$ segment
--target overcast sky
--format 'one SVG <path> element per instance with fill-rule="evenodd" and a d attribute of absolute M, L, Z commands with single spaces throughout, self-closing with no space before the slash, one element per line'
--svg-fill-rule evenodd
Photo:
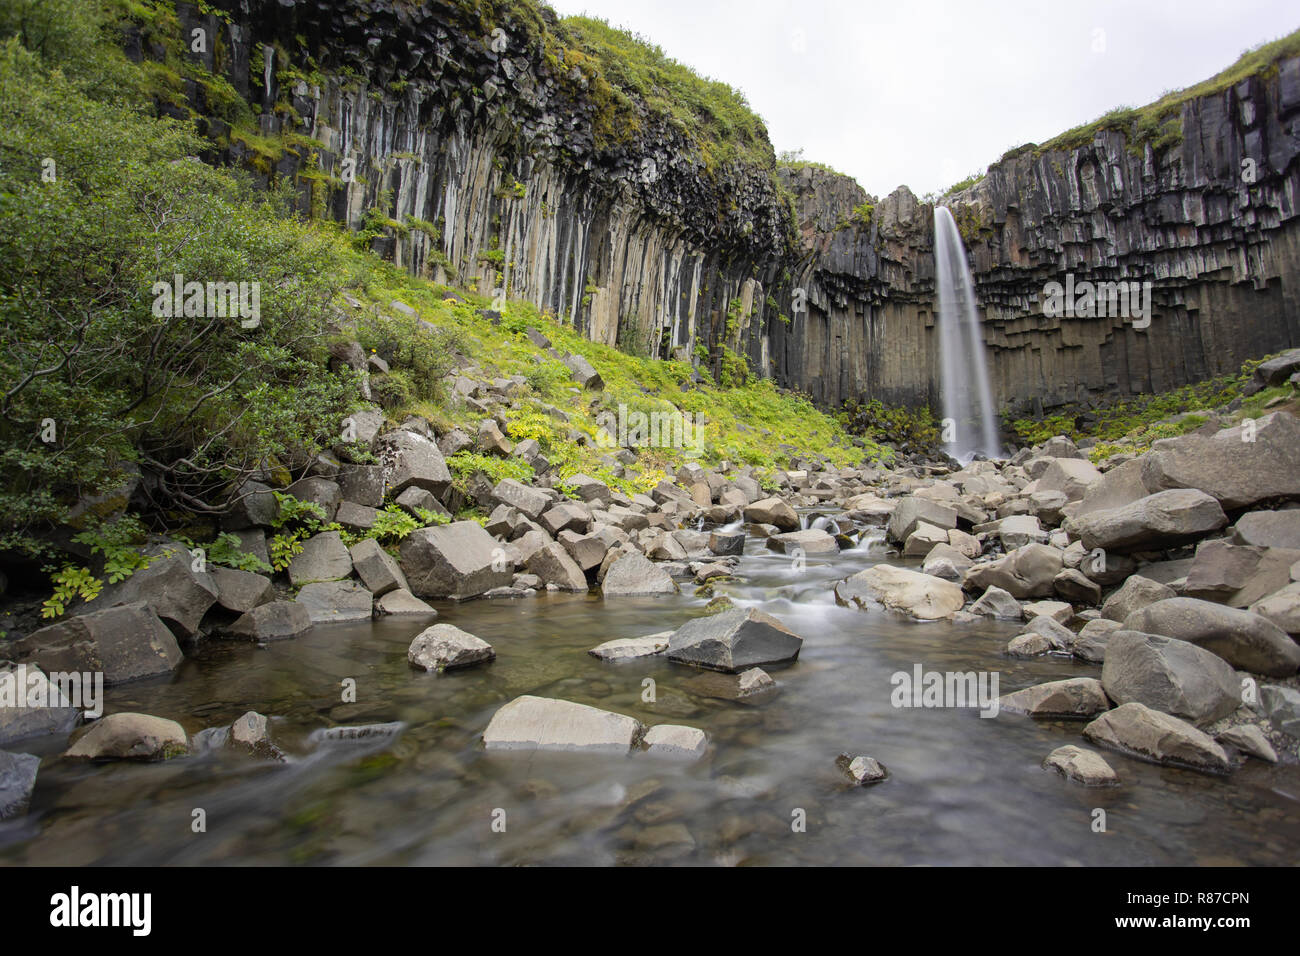
<path fill-rule="evenodd" d="M 821 161 L 855 177 L 869 193 L 882 197 L 903 183 L 919 194 L 943 189 L 996 161 L 1008 148 L 1042 141 L 1120 105 L 1144 105 L 1168 90 L 1192 85 L 1231 64 L 1245 50 L 1300 28 L 1300 5 L 1293 0 L 1137 0 L 1082 3 L 951 0 L 548 0 L 561 15 L 588 13 L 648 37 L 678 61 L 741 90 L 766 122 L 776 151 L 802 149 L 806 159 Z"/>

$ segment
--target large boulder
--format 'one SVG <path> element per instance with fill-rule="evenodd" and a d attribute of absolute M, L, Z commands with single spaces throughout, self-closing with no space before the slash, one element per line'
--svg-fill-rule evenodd
<path fill-rule="evenodd" d="M 550 498 L 543 492 L 528 486 L 514 479 L 504 479 L 493 488 L 491 497 L 493 502 L 515 508 L 530 519 L 535 521 L 547 510 L 551 503 Z"/>
<path fill-rule="evenodd" d="M 797 659 L 803 640 L 778 620 L 754 609 L 736 608 L 689 621 L 675 632 L 670 639 L 667 655 L 670 660 L 735 674 L 752 667 Z"/>
<path fill-rule="evenodd" d="M 1097 511 L 1108 511 L 1128 505 L 1149 495 L 1154 489 L 1148 487 L 1142 477 L 1142 459 L 1131 459 L 1109 470 L 1090 485 L 1080 501 L 1066 509 L 1076 518 Z"/>
<path fill-rule="evenodd" d="M 1210 737 L 1189 723 L 1136 702 L 1130 702 L 1103 714 L 1084 728 L 1084 736 L 1090 741 L 1148 761 L 1187 768 L 1204 772 L 1226 774 L 1233 768 L 1226 752 Z"/>
<path fill-rule="evenodd" d="M 755 502 L 746 507 L 743 512 L 745 522 L 773 525 L 785 532 L 797 531 L 800 526 L 798 515 L 784 500 L 776 497 L 769 497 Z"/>
<path fill-rule="evenodd" d="M 312 623 L 310 612 L 306 606 L 296 601 L 274 601 L 255 608 L 241 616 L 224 630 L 224 635 L 232 639 L 255 641 L 261 643 L 295 638 L 311 629 Z"/>
<path fill-rule="evenodd" d="M 1149 550 L 1167 547 L 1193 540 L 1228 524 L 1223 509 L 1213 497 L 1196 489 L 1176 489 L 1156 493 L 1115 509 L 1094 511 L 1072 519 L 1072 525 L 1086 549 Z"/>
<path fill-rule="evenodd" d="M 1089 460 L 1072 458 L 1056 458 L 1037 480 L 1036 488 L 1038 492 L 1059 492 L 1064 494 L 1069 501 L 1081 500 L 1090 487 L 1101 478 L 1101 473 Z"/>
<path fill-rule="evenodd" d="M 807 529 L 802 531 L 789 532 L 770 536 L 766 542 L 768 549 L 784 554 L 810 554 L 838 553 L 839 547 L 834 537 L 823 529 Z"/>
<path fill-rule="evenodd" d="M 964 597 L 961 587 L 955 583 L 920 572 L 878 563 L 836 584 L 835 597 L 838 604 L 849 607 L 869 608 L 877 606 L 905 613 L 919 620 L 939 620 L 949 618 L 964 605 Z"/>
<path fill-rule="evenodd" d="M 244 613 L 273 599 L 273 587 L 271 579 L 265 575 L 222 567 L 212 567 L 209 573 L 218 590 L 217 604 L 229 611 L 240 614 Z"/>
<path fill-rule="evenodd" d="M 1103 690 L 1102 683 L 1094 678 L 1071 678 L 1031 686 L 999 698 L 999 709 L 1036 717 L 1090 718 L 1108 709 L 1110 705 Z"/>
<path fill-rule="evenodd" d="M 18 665 L 13 667 L 0 667 L 0 747 L 6 747 L 16 741 L 53 734 L 66 734 L 74 728 L 80 718 L 80 712 L 68 698 L 58 684 L 51 682 L 36 665 Z"/>
<path fill-rule="evenodd" d="M 1300 646 L 1272 622 L 1256 614 L 1197 599 L 1180 597 L 1159 601 L 1133 612 L 1124 621 L 1124 629 L 1162 635 L 1190 642 L 1216 654 L 1237 668 L 1268 676 L 1283 677 L 1293 675 L 1300 667 Z"/>
<path fill-rule="evenodd" d="M 1214 721 L 1233 713 L 1241 703 L 1240 685 L 1232 667 L 1221 658 L 1207 650 L 1185 641 L 1136 631 L 1122 630 L 1111 634 L 1108 638 L 1101 680 L 1107 694 L 1119 704 L 1137 702 L 1198 724 Z"/>
<path fill-rule="evenodd" d="M 494 659 L 495 652 L 491 645 L 477 637 L 449 624 L 437 624 L 422 631 L 412 642 L 408 649 L 408 660 L 411 666 L 428 671 L 440 671 L 469 666 Z"/>
<path fill-rule="evenodd" d="M 1018 599 L 1049 597 L 1054 593 L 1054 578 L 1063 568 L 1062 552 L 1051 546 L 1042 544 L 1029 544 L 1017 549 L 994 561 L 973 566 L 966 576 L 966 586 L 978 589 L 998 587 Z"/>
<path fill-rule="evenodd" d="M 106 685 L 118 684 L 168 673 L 181 663 L 183 655 L 172 633 L 146 603 L 139 602 L 73 617 L 36 631 L 17 642 L 13 648 L 23 658 L 38 665 L 44 672 L 103 672 Z"/>
<path fill-rule="evenodd" d="M 409 590 L 408 582 L 394 558 L 373 539 L 368 538 L 360 541 L 349 549 L 350 557 L 357 575 L 372 594 L 377 597 L 396 590 Z"/>
<path fill-rule="evenodd" d="M 107 716 L 98 721 L 63 754 L 67 759 L 156 761 L 189 754 L 189 741 L 184 729 L 175 721 L 145 714 L 122 712 Z"/>
<path fill-rule="evenodd" d="M 607 598 L 617 596 L 633 596 L 676 593 L 679 588 L 667 573 L 638 552 L 630 552 L 616 558 L 605 573 L 601 586 L 603 596 Z"/>
<path fill-rule="evenodd" d="M 339 580 L 349 577 L 353 571 L 352 558 L 338 531 L 329 531 L 316 534 L 302 543 L 302 551 L 292 558 L 287 570 L 291 582 L 296 588 L 314 582 Z"/>
<path fill-rule="evenodd" d="M 895 542 L 905 543 L 921 522 L 946 530 L 957 528 L 957 509 L 928 498 L 916 496 L 909 496 L 900 499 L 890 516 L 887 528 L 888 537 Z"/>
<path fill-rule="evenodd" d="M 1275 547 L 1295 550 L 1300 548 L 1300 507 L 1287 510 L 1248 512 L 1237 519 L 1231 530 L 1233 543 L 1261 547 Z"/>
<path fill-rule="evenodd" d="M 1008 592 L 995 586 L 989 586 L 981 597 L 972 604 L 970 612 L 977 615 L 989 617 L 1000 620 L 1021 621 L 1024 617 L 1024 611 L 1019 601 Z"/>
<path fill-rule="evenodd" d="M 1143 459 L 1142 478 L 1151 489 L 1198 489 L 1212 496 L 1227 510 L 1241 509 L 1266 499 L 1300 497 L 1300 421 L 1289 413 L 1278 411 L 1254 420 L 1249 419 L 1211 435 L 1193 433 L 1156 442 Z"/>
<path fill-rule="evenodd" d="M 513 578 L 512 562 L 482 526 L 471 520 L 446 525 L 419 529 L 404 538 L 400 548 L 400 565 L 412 593 L 423 598 L 447 598 L 462 600 L 480 595 L 494 588 L 509 586 Z"/>
<path fill-rule="evenodd" d="M 483 741 L 487 750 L 533 750 L 593 753 L 628 754 L 644 733 L 643 725 L 634 718 L 569 701 L 525 695 L 510 701 L 494 714 L 483 734 Z"/>
<path fill-rule="evenodd" d="M 390 494 L 397 495 L 410 487 L 418 487 L 440 496 L 451 483 L 451 476 L 442 453 L 436 443 L 428 437 L 413 431 L 399 429 L 381 438 L 382 459 L 387 467 L 387 486 Z"/>
<path fill-rule="evenodd" d="M 302 586 L 296 598 L 296 602 L 306 607 L 312 624 L 347 623 L 370 620 L 373 612 L 373 594 L 355 581 L 342 581 L 316 582 Z"/>
<path fill-rule="evenodd" d="M 218 599 L 219 590 L 210 573 L 196 570 L 197 563 L 190 551 L 178 545 L 165 545 L 155 550 L 150 565 L 118 583 L 106 585 L 96 599 L 73 609 L 73 614 L 93 614 L 107 608 L 144 602 L 179 638 L 191 637 L 197 633 L 203 616 Z"/>
<path fill-rule="evenodd" d="M 26 812 L 35 783 L 40 763 L 40 758 L 29 754 L 17 754 L 0 751 L 0 820 L 18 816 Z"/>
<path fill-rule="evenodd" d="M 562 544 L 552 541 L 537 550 L 531 555 L 526 564 L 527 571 L 537 576 L 543 584 L 563 591 L 584 592 L 588 590 L 588 584 L 583 570 L 574 560 Z"/>

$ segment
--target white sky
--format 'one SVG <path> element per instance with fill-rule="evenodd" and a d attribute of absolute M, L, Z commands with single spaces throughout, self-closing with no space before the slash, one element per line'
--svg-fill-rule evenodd
<path fill-rule="evenodd" d="M 587 13 L 639 33 L 662 47 L 669 56 L 742 91 L 767 125 L 775 150 L 803 149 L 804 156 L 854 176 L 871 195 L 884 196 L 903 183 L 919 195 L 943 189 L 994 162 L 1008 149 L 1029 142 L 1042 142 L 1120 105 L 1139 106 L 1157 99 L 1164 91 L 1191 85 L 1230 65 L 1244 50 L 1300 28 L 1300 5 L 1291 0 L 1100 0 L 1084 4 L 1054 0 L 694 0 L 548 0 L 561 15 Z"/>

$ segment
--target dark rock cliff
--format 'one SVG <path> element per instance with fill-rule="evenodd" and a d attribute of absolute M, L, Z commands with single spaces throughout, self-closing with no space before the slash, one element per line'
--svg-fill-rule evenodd
<path fill-rule="evenodd" d="M 413 272 L 530 300 L 603 342 L 640 353 L 718 363 L 723 345 L 748 357 L 751 368 L 830 406 L 855 397 L 938 407 L 931 208 L 902 187 L 874 205 L 856 182 L 815 167 L 782 168 L 751 162 L 709 163 L 679 128 L 647 112 L 635 135 L 609 137 L 589 74 L 547 54 L 552 12 L 523 3 L 378 0 L 221 0 L 221 17 L 178 3 L 183 36 L 198 26 L 219 39 L 199 58 L 253 104 L 263 134 L 297 136 L 304 146 L 261 159 L 213 113 L 199 84 L 186 91 L 217 145 L 217 158 L 297 183 L 302 207 L 360 228 L 376 210 L 390 223 L 374 246 Z M 1017 411 L 1120 392 L 1162 389 L 1235 369 L 1244 359 L 1300 343 L 1300 238 L 1296 207 L 1300 144 L 1300 59 L 1182 106 L 1180 143 L 1160 149 L 1107 130 L 1077 148 L 1010 153 L 975 186 L 946 198 L 969 244 L 997 396 Z M 1151 324 L 1137 329 L 1129 318 L 1054 318 L 1044 313 L 1043 287 L 1070 274 L 1078 281 L 1152 281 Z"/>

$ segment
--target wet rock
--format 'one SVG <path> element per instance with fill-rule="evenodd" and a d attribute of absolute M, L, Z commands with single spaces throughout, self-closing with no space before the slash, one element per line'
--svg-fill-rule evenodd
<path fill-rule="evenodd" d="M 494 659 L 495 652 L 491 645 L 477 637 L 449 624 L 437 624 L 426 629 L 416 636 L 408 649 L 408 661 L 414 667 L 428 671 L 441 671 L 469 666 Z"/>
<path fill-rule="evenodd" d="M 706 734 L 701 730 L 681 725 L 661 724 L 652 727 L 646 731 L 643 739 L 648 755 L 675 759 L 696 760 L 703 756 L 707 749 L 708 744 Z"/>
<path fill-rule="evenodd" d="M 258 758 L 278 761 L 284 759 L 284 755 L 271 740 L 269 722 L 266 716 L 250 710 L 239 718 L 230 726 L 225 745 L 232 749 L 238 749 Z"/>
<path fill-rule="evenodd" d="M 296 601 L 274 601 L 257 607 L 241 616 L 224 631 L 228 638 L 265 642 L 295 638 L 311 629 L 312 623 L 308 607 Z"/>
<path fill-rule="evenodd" d="M 1072 678 L 1035 685 L 1001 697 L 998 702 L 1000 710 L 1037 717 L 1089 718 L 1110 708 L 1101 681 L 1091 678 Z"/>
<path fill-rule="evenodd" d="M 678 592 L 677 585 L 667 573 L 656 566 L 643 555 L 633 552 L 618 557 L 609 567 L 601 584 L 603 597 L 648 595 Z"/>
<path fill-rule="evenodd" d="M 417 598 L 406 589 L 399 589 L 387 593 L 378 598 L 375 605 L 376 612 L 381 616 L 416 616 L 437 617 L 437 611 L 425 602 Z"/>
<path fill-rule="evenodd" d="M 338 531 L 318 533 L 302 543 L 302 551 L 292 559 L 287 569 L 290 580 L 294 587 L 301 587 L 309 583 L 340 580 L 348 577 L 354 572 L 351 556 Z"/>
<path fill-rule="evenodd" d="M 787 555 L 801 552 L 808 555 L 815 554 L 838 553 L 839 547 L 834 537 L 825 531 L 817 528 L 780 534 L 769 537 L 766 542 L 768 549 Z"/>
<path fill-rule="evenodd" d="M 1260 728 L 1252 724 L 1241 724 L 1224 731 L 1217 736 L 1216 740 L 1235 748 L 1243 753 L 1269 763 L 1276 763 L 1278 759 L 1276 751 Z"/>
<path fill-rule="evenodd" d="M 1205 724 L 1233 713 L 1241 703 L 1240 685 L 1233 669 L 1221 658 L 1205 649 L 1183 641 L 1141 632 L 1122 630 L 1111 635 L 1108 640 L 1101 680 L 1107 694 L 1118 703 L 1138 702 L 1197 724 Z"/>
<path fill-rule="evenodd" d="M 1278 627 L 1259 615 L 1193 598 L 1174 598 L 1156 602 L 1129 615 L 1124 622 L 1124 629 L 1164 635 L 1193 643 L 1216 654 L 1237 668 L 1268 676 L 1281 677 L 1293 675 L 1300 667 L 1300 646 Z"/>
<path fill-rule="evenodd" d="M 119 583 L 106 585 L 96 599 L 73 609 L 74 616 L 96 614 L 107 608 L 144 603 L 179 637 L 191 637 L 197 633 L 203 616 L 218 599 L 218 588 L 209 572 L 195 570 L 194 556 L 180 545 L 165 545 L 154 552 L 155 556 L 148 567 L 138 571 Z"/>
<path fill-rule="evenodd" d="M 1079 535 L 1086 549 L 1126 550 L 1163 548 L 1187 542 L 1225 526 L 1227 519 L 1218 501 L 1204 492 L 1191 488 L 1157 492 L 1116 509 L 1096 511 L 1071 519 L 1074 531 Z"/>
<path fill-rule="evenodd" d="M 504 552 L 482 526 L 471 520 L 446 525 L 419 529 L 413 532 L 403 540 L 400 550 L 400 566 L 407 579 L 411 593 L 423 598 L 447 598 L 462 600 L 477 596 L 497 587 L 506 587 L 511 584 L 514 569 Z"/>
<path fill-rule="evenodd" d="M 640 637 L 620 638 L 605 642 L 589 650 L 589 654 L 602 660 L 612 662 L 636 659 L 661 654 L 667 650 L 672 631 L 665 631 Z"/>
<path fill-rule="evenodd" d="M 745 522 L 773 525 L 785 533 L 799 530 L 800 526 L 798 515 L 788 503 L 778 497 L 770 497 L 754 502 L 744 509 L 743 514 Z"/>
<path fill-rule="evenodd" d="M 295 601 L 307 608 L 311 624 L 345 623 L 371 619 L 373 610 L 373 594 L 357 583 L 349 580 L 311 583 L 302 587 Z"/>
<path fill-rule="evenodd" d="M 23 658 L 38 665 L 44 672 L 103 672 L 106 685 L 118 684 L 168 673 L 181 663 L 183 656 L 174 636 L 147 604 L 142 602 L 101 610 L 68 619 L 36 631 L 14 644 L 14 650 Z"/>
<path fill-rule="evenodd" d="M 11 753 L 0 751 L 0 820 L 9 819 L 26 813 L 35 784 L 40 764 L 40 758 L 29 754 Z"/>
<path fill-rule="evenodd" d="M 868 608 L 876 605 L 906 613 L 919 620 L 939 620 L 949 618 L 963 607 L 964 599 L 959 585 L 923 573 L 886 565 L 875 565 L 836 584 L 835 595 L 837 603 L 850 607 Z"/>
<path fill-rule="evenodd" d="M 352 563 L 358 576 L 372 594 L 378 597 L 395 590 L 410 590 L 406 579 L 395 559 L 390 555 L 373 539 L 365 539 L 350 547 L 349 552 Z"/>
<path fill-rule="evenodd" d="M 970 608 L 970 612 L 977 615 L 1002 620 L 1019 621 L 1023 619 L 1023 610 L 1020 602 L 1008 592 L 996 586 L 989 586 L 984 593 Z"/>
<path fill-rule="evenodd" d="M 754 667 L 741 672 L 738 676 L 738 697 L 743 698 L 758 696 L 775 690 L 777 685 L 774 679 L 759 667 Z"/>
<path fill-rule="evenodd" d="M 158 761 L 189 754 L 189 740 L 183 728 L 175 721 L 145 714 L 125 712 L 108 715 L 99 720 L 63 754 L 67 759 Z"/>
<path fill-rule="evenodd" d="M 80 719 L 80 711 L 74 707 L 57 685 L 49 681 L 39 667 L 31 664 L 22 664 L 12 667 L 0 667 L 0 747 L 6 747 L 17 741 L 40 736 L 69 733 Z"/>
<path fill-rule="evenodd" d="M 1139 575 L 1133 575 L 1127 579 L 1121 587 L 1107 598 L 1101 609 L 1101 617 L 1118 622 L 1124 622 L 1130 614 L 1158 601 L 1174 598 L 1178 595 L 1170 588 L 1162 584 Z"/>
<path fill-rule="evenodd" d="M 921 522 L 946 530 L 957 528 L 957 513 L 956 509 L 924 497 L 908 496 L 899 500 L 890 516 L 887 528 L 888 537 L 895 542 L 905 543 Z"/>
<path fill-rule="evenodd" d="M 796 660 L 803 641 L 777 619 L 756 610 L 735 608 L 687 622 L 672 635 L 667 653 L 670 660 L 733 673 L 764 664 Z"/>
<path fill-rule="evenodd" d="M 1116 773 L 1100 755 L 1092 751 L 1073 745 L 1066 745 L 1052 751 L 1044 761 L 1043 766 L 1055 770 L 1068 778 L 1076 781 L 1087 787 L 1104 787 L 1117 786 L 1120 782 Z"/>
<path fill-rule="evenodd" d="M 1260 701 L 1271 723 L 1280 731 L 1294 738 L 1300 739 L 1300 691 L 1293 687 L 1274 685 L 1263 685 L 1260 689 Z"/>
<path fill-rule="evenodd" d="M 1228 773 L 1232 767 L 1226 753 L 1213 739 L 1189 723 L 1136 702 L 1129 702 L 1100 716 L 1084 728 L 1084 736 L 1090 741 L 1148 761 L 1212 773 Z"/>
<path fill-rule="evenodd" d="M 746 536 L 742 533 L 727 533 L 716 531 L 710 534 L 709 541 L 709 548 L 713 553 L 721 556 L 730 555 L 739 555 L 743 553 Z"/>
<path fill-rule="evenodd" d="M 273 588 L 271 579 L 261 574 L 214 566 L 209 572 L 218 592 L 217 604 L 230 611 L 242 614 L 273 599 Z"/>
<path fill-rule="evenodd" d="M 857 786 L 865 786 L 881 782 L 888 777 L 888 770 L 875 759 L 869 756 L 862 755 L 854 756 L 843 752 L 836 760 L 837 765 Z"/>
<path fill-rule="evenodd" d="M 483 734 L 483 740 L 487 750 L 522 750 L 569 751 L 589 753 L 628 754 L 641 737 L 644 729 L 640 722 L 630 717 L 569 701 L 524 695 L 513 700 L 495 712 Z"/>

